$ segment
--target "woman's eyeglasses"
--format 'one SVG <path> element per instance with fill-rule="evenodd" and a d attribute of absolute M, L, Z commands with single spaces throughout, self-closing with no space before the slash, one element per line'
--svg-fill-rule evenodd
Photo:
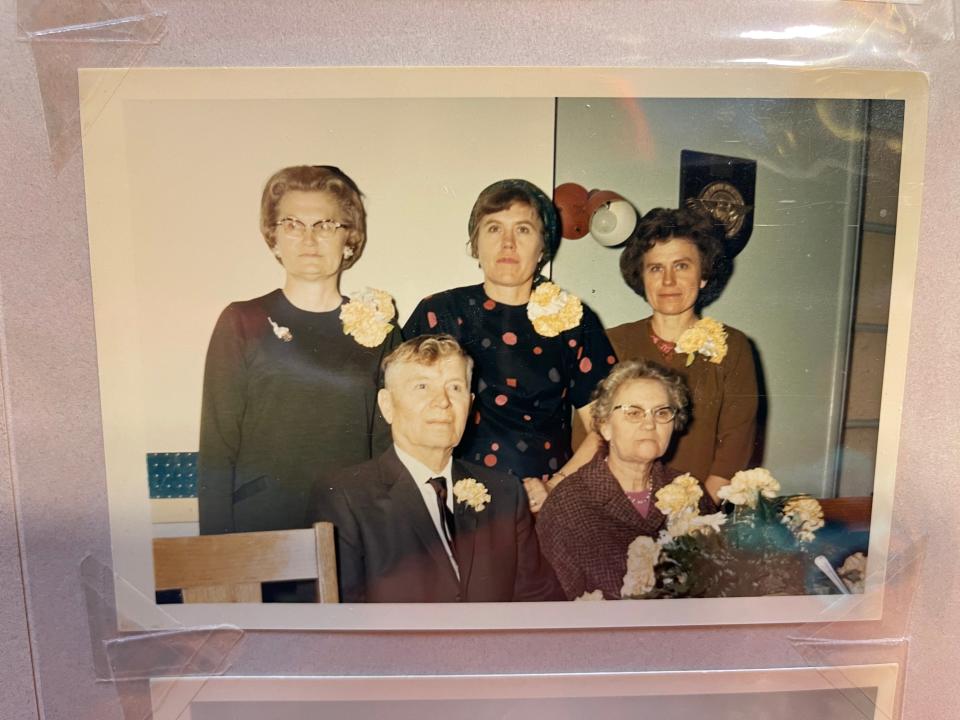
<path fill-rule="evenodd" d="M 311 234 L 314 239 L 331 237 L 339 230 L 343 229 L 347 230 L 351 229 L 351 225 L 328 219 L 322 219 L 309 226 Z M 296 218 L 286 217 L 275 223 L 280 232 L 291 239 L 300 240 L 305 237 L 308 227 L 305 223 Z"/>
<path fill-rule="evenodd" d="M 612 407 L 612 411 L 621 411 L 625 420 L 632 423 L 642 423 L 649 415 L 656 424 L 664 424 L 672 422 L 675 418 L 677 414 L 677 409 L 671 406 L 661 406 L 648 410 L 640 406 L 629 404 L 623 404 Z"/>

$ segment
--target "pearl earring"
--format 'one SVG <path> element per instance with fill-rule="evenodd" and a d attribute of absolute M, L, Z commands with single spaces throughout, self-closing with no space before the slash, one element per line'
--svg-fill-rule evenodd
<path fill-rule="evenodd" d="M 354 254 L 353 248 L 349 246 L 345 246 L 343 250 L 343 259 L 350 259 Z"/>

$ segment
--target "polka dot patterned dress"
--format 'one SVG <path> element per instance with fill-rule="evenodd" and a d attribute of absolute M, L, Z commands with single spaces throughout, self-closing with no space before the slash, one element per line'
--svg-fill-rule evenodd
<path fill-rule="evenodd" d="M 585 305 L 580 325 L 549 338 L 537 333 L 527 315 L 527 306 L 508 306 L 488 299 L 481 285 L 452 289 L 422 300 L 404 327 L 405 339 L 424 334 L 448 333 L 457 339 L 474 360 L 473 389 L 476 397 L 463 439 L 457 449 L 458 457 L 522 478 L 548 476 L 564 465 L 570 456 L 570 409 L 588 404 L 593 390 L 617 360 L 597 316 Z"/>

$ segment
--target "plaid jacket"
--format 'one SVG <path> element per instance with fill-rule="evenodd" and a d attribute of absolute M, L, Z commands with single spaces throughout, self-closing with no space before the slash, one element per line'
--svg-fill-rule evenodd
<path fill-rule="evenodd" d="M 605 455 L 601 452 L 589 463 L 566 479 L 550 494 L 538 516 L 536 525 L 542 551 L 552 566 L 568 599 L 575 599 L 584 593 L 600 589 L 606 599 L 619 599 L 626 568 L 627 548 L 640 535 L 656 537 L 667 520 L 652 502 L 646 519 L 637 512 L 608 468 Z M 658 462 L 652 468 L 652 494 L 668 484 L 681 473 Z M 700 503 L 701 513 L 715 512 L 713 504 L 706 493 Z"/>

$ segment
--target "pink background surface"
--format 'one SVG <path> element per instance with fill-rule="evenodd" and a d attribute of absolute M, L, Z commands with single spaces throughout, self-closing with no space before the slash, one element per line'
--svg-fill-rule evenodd
<path fill-rule="evenodd" d="M 706 66 L 771 55 L 827 66 L 921 69 L 929 72 L 931 91 L 922 222 L 898 476 L 894 537 L 927 537 L 927 553 L 907 631 L 910 641 L 904 717 L 911 720 L 960 717 L 956 686 L 960 655 L 956 560 L 960 528 L 952 498 L 960 489 L 960 348 L 953 318 L 960 317 L 955 200 L 960 174 L 953 151 L 960 132 L 960 79 L 955 42 L 937 41 L 931 34 L 867 36 L 861 44 L 793 39 L 776 43 L 738 38 L 747 29 L 777 30 L 813 22 L 828 26 L 878 13 L 883 6 L 864 3 L 744 3 L 676 1 L 572 3 L 387 2 L 311 4 L 285 0 L 270 5 L 244 0 L 208 3 L 157 2 L 157 9 L 168 11 L 166 37 L 145 52 L 144 64 L 156 66 L 278 65 L 566 65 Z M 0 123 L 5 211 L 0 263 L 3 418 L 0 463 L 0 667 L 4 668 L 0 709 L 2 718 L 118 718 L 123 716 L 116 686 L 94 682 L 89 631 L 80 589 L 79 564 L 84 555 L 110 556 L 81 158 L 76 151 L 58 172 L 50 158 L 37 70 L 55 86 L 62 81 L 36 62 L 28 43 L 14 41 L 15 11 L 8 2 L 0 11 L 3 114 Z M 231 674 L 351 674 L 537 672 L 783 667 L 808 664 L 787 639 L 804 631 L 794 626 L 463 633 L 250 633 L 231 667 Z M 103 66 L 118 50 L 59 44 L 41 50 Z M 143 684 L 127 683 L 122 689 L 129 707 L 143 710 Z M 72 97 L 68 72 L 60 96 Z"/>

